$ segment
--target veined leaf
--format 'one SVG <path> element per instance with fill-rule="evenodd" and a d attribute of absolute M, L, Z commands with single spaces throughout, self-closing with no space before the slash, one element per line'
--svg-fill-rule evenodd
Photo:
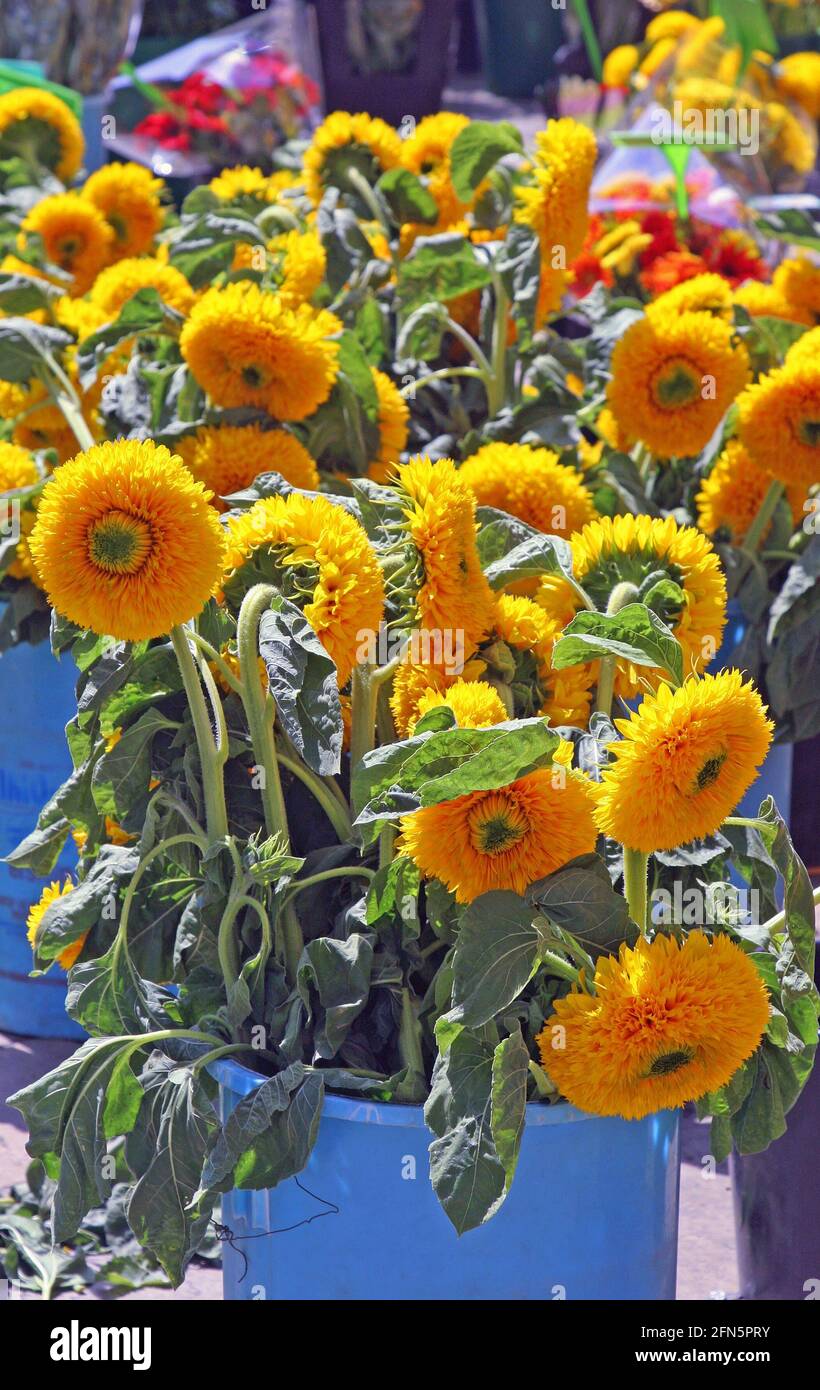
<path fill-rule="evenodd" d="M 522 135 L 512 123 L 505 121 L 472 121 L 457 135 L 450 152 L 451 179 L 457 196 L 464 202 L 470 202 L 475 191 L 488 173 L 503 156 L 510 154 L 519 154 L 523 152 Z"/>
<path fill-rule="evenodd" d="M 586 611 L 579 612 L 568 625 L 554 647 L 552 661 L 555 668 L 560 669 L 587 662 L 601 656 L 611 654 L 637 665 L 661 668 L 670 674 L 678 685 L 683 681 L 683 660 L 681 646 L 670 630 L 652 610 L 640 603 L 631 603 L 612 615 Z"/>
<path fill-rule="evenodd" d="M 335 665 L 302 613 L 294 604 L 277 594 L 261 618 L 259 634 L 259 650 L 268 672 L 269 686 L 282 724 L 298 751 L 313 770 L 323 775 L 332 775 L 340 769 L 343 729 Z"/>

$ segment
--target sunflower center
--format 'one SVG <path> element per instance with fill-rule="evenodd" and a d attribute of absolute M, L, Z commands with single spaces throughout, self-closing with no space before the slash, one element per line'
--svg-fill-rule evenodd
<path fill-rule="evenodd" d="M 136 574 L 143 566 L 152 548 L 152 536 L 150 527 L 145 521 L 115 509 L 95 523 L 89 531 L 88 542 L 89 556 L 93 564 L 103 570 L 120 574 Z"/>
<path fill-rule="evenodd" d="M 492 856 L 506 852 L 526 836 L 530 829 L 529 821 L 521 809 L 506 801 L 494 797 L 474 810 L 469 817 L 470 842 L 478 853 Z"/>
<path fill-rule="evenodd" d="M 82 243 L 77 236 L 68 235 L 60 239 L 57 245 L 57 256 L 60 264 L 64 267 L 66 262 L 71 262 L 81 248 Z"/>
<path fill-rule="evenodd" d="M 722 750 L 705 760 L 695 778 L 695 792 L 701 792 L 712 785 L 717 779 L 727 756 L 727 750 Z"/>
<path fill-rule="evenodd" d="M 653 384 L 653 393 L 657 404 L 663 408 L 672 410 L 689 404 L 699 396 L 701 387 L 700 378 L 689 363 L 684 359 L 674 359 L 664 365 L 656 375 Z"/>
<path fill-rule="evenodd" d="M 798 427 L 798 436 L 801 442 L 809 447 L 815 448 L 820 446 L 820 420 L 814 420 L 808 419 L 801 421 Z"/>
<path fill-rule="evenodd" d="M 695 1054 L 694 1049 L 683 1047 L 658 1055 L 651 1063 L 645 1077 L 661 1077 L 674 1074 L 690 1064 Z"/>
<path fill-rule="evenodd" d="M 241 369 L 241 376 L 244 383 L 249 387 L 253 389 L 259 388 L 267 384 L 267 375 L 262 368 L 254 364 L 248 364 Z"/>

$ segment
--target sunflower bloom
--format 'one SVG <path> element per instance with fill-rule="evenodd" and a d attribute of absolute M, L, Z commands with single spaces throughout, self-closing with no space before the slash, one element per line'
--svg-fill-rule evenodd
<path fill-rule="evenodd" d="M 612 377 L 608 389 L 608 401 L 621 428 L 663 458 L 695 455 L 705 446 L 750 376 L 746 348 L 733 340 L 732 326 L 711 314 L 673 311 L 661 314 L 656 305 L 655 311 L 634 322 L 617 344 L 612 357 Z"/>
<path fill-rule="evenodd" d="M 668 310 L 679 312 L 709 312 L 729 322 L 732 318 L 733 298 L 731 288 L 724 276 L 713 272 L 705 272 L 688 279 L 661 294 L 647 308 L 647 314 L 651 317 L 653 313 L 664 313 Z"/>
<path fill-rule="evenodd" d="M 34 950 L 37 932 L 45 912 L 52 903 L 70 893 L 76 887 L 68 876 L 62 886 L 59 881 L 54 881 L 43 889 L 40 899 L 30 907 L 27 919 L 27 939 Z M 84 946 L 87 932 L 69 945 L 56 959 L 65 970 L 69 970 L 77 960 Z"/>
<path fill-rule="evenodd" d="M 315 461 L 298 439 L 284 429 L 264 430 L 257 424 L 244 426 L 217 426 L 200 428 L 195 434 L 180 440 L 177 445 L 180 455 L 194 477 L 215 494 L 212 500 L 218 511 L 224 511 L 227 505 L 221 499 L 248 486 L 262 473 L 278 472 L 294 487 L 307 490 L 319 488 L 319 476 Z"/>
<path fill-rule="evenodd" d="M 113 242 L 113 231 L 97 206 L 75 193 L 66 193 L 45 197 L 29 211 L 23 221 L 18 236 L 18 249 L 23 252 L 34 247 L 31 238 L 38 238 L 37 246 L 41 240 L 44 258 L 71 277 L 68 293 L 81 296 L 89 289 L 98 273 L 109 259 Z M 35 272 L 47 277 L 45 271 Z"/>
<path fill-rule="evenodd" d="M 781 293 L 789 303 L 808 312 L 815 325 L 820 317 L 820 267 L 804 255 L 783 261 L 775 270 L 772 280 L 773 287 Z M 820 55 L 816 56 L 820 65 Z"/>
<path fill-rule="evenodd" d="M 300 420 L 311 414 L 327 399 L 338 374 L 339 343 L 332 338 L 341 331 L 341 323 L 332 313 L 302 305 L 292 310 L 276 295 L 266 293 L 252 283 L 243 282 L 208 291 L 194 307 L 180 335 L 181 351 L 199 384 L 209 393 L 214 403 L 225 408 L 254 404 L 280 420 Z"/>
<path fill-rule="evenodd" d="M 542 768 L 500 789 L 470 793 L 451 802 L 427 808 L 401 818 L 401 851 L 410 857 L 426 878 L 437 878 L 455 893 L 458 902 L 466 903 L 493 889 L 508 889 L 522 894 L 529 884 L 557 870 L 571 859 L 594 850 L 596 832 L 592 817 L 592 786 L 581 773 L 554 768 Z"/>
<path fill-rule="evenodd" d="M 363 636 L 377 632 L 383 616 L 384 590 L 381 569 L 363 527 L 346 510 L 322 496 L 310 498 L 296 493 L 261 499 L 247 511 L 229 518 L 223 590 L 229 603 L 239 602 L 244 592 L 255 582 L 275 582 L 289 600 L 295 602 L 336 664 L 340 687 L 346 684 L 357 661 Z"/>
<path fill-rule="evenodd" d="M 593 519 L 596 514 L 591 494 L 573 469 L 559 463 L 557 455 L 548 449 L 517 443 L 489 443 L 461 463 L 458 474 L 475 495 L 478 505 L 496 508 L 517 517 L 540 531 L 567 537 Z"/>
<path fill-rule="evenodd" d="M 451 631 L 459 634 L 465 651 L 472 651 L 491 626 L 494 606 L 493 594 L 481 569 L 476 542 L 475 501 L 473 494 L 461 479 L 452 460 L 444 459 L 434 462 L 425 456 L 417 456 L 396 470 L 396 488 L 405 506 L 408 535 L 415 549 L 421 571 L 421 580 L 414 595 L 416 626 L 427 631 Z"/>
<path fill-rule="evenodd" d="M 0 441 L 0 494 L 21 488 L 28 487 L 37 482 L 39 475 L 36 464 L 29 451 L 12 443 Z"/>
<path fill-rule="evenodd" d="M 753 317 L 777 317 L 811 327 L 814 322 L 812 315 L 803 307 L 789 299 L 773 284 L 762 283 L 755 280 L 749 280 L 734 291 L 734 303 L 745 309 Z"/>
<path fill-rule="evenodd" d="M 128 257 L 103 270 L 96 279 L 91 290 L 90 301 L 110 318 L 117 317 L 121 309 L 140 289 L 154 288 L 162 301 L 181 314 L 188 315 L 194 303 L 195 294 L 184 275 L 175 267 L 151 257 Z"/>
<path fill-rule="evenodd" d="M 224 543 L 219 520 L 202 485 L 195 482 L 179 458 L 151 441 L 123 440 L 99 444 L 59 467 L 43 492 L 30 545 L 49 599 L 55 609 L 79 626 L 129 642 L 166 635 L 172 627 L 199 614 L 221 572 Z"/>
<path fill-rule="evenodd" d="M 563 248 L 567 267 L 581 253 L 587 231 L 589 191 L 597 153 L 595 137 L 588 128 L 569 118 L 549 121 L 545 130 L 537 133 L 533 186 L 519 186 L 516 191 L 519 204 L 514 215 L 517 222 L 530 226 L 539 236 L 544 257 L 548 260 L 555 248 Z"/>
<path fill-rule="evenodd" d="M 811 363 L 820 360 L 820 326 L 805 333 L 793 343 L 786 353 L 785 365 L 801 362 Z"/>
<path fill-rule="evenodd" d="M 772 477 L 756 464 L 743 444 L 736 440 L 730 440 L 709 474 L 704 480 L 695 500 L 699 526 L 707 534 L 712 535 L 719 530 L 725 532 L 734 544 L 741 545 L 767 494 Z M 792 485 L 786 490 L 795 527 L 802 514 L 803 493 L 801 489 Z"/>
<path fill-rule="evenodd" d="M 556 671 L 551 666 L 552 649 L 564 626 L 538 604 L 525 596 L 502 594 L 497 597 L 491 640 L 481 649 L 481 655 L 490 670 L 510 688 L 514 717 L 531 717 L 539 713 L 548 718 L 553 726 L 565 725 L 584 728 L 588 724 L 593 690 L 597 677 L 597 663 L 586 663 Z"/>
<path fill-rule="evenodd" d="M 655 694 L 644 698 L 637 712 L 627 720 L 615 720 L 623 740 L 609 745 L 615 760 L 604 770 L 595 816 L 599 829 L 626 847 L 643 852 L 669 849 L 715 833 L 751 786 L 770 746 L 773 728 L 758 693 L 735 669 L 687 681 L 674 693 L 663 684 Z"/>
<path fill-rule="evenodd" d="M 439 219 L 443 227 L 451 225 L 463 217 L 469 206 L 457 197 L 451 181 L 450 154 L 455 138 L 471 123 L 465 114 L 449 111 L 441 111 L 421 119 L 413 132 L 401 145 L 401 164 L 413 173 L 427 178 L 430 191 L 439 208 Z"/>
<path fill-rule="evenodd" d="M 372 186 L 384 172 L 399 165 L 401 161 L 401 141 L 395 130 L 383 120 L 361 113 L 351 114 L 337 110 L 329 115 L 315 132 L 304 159 L 305 184 L 307 192 L 315 205 L 320 203 L 326 187 L 331 184 L 356 195 L 355 187 L 349 183 L 348 172 L 355 169 Z"/>
<path fill-rule="evenodd" d="M 820 362 L 797 356 L 763 377 L 744 391 L 738 401 L 738 434 L 755 463 L 785 483 L 794 485 L 805 493 L 820 477 Z"/>
<path fill-rule="evenodd" d="M 386 483 L 399 462 L 408 440 L 410 412 L 407 403 L 396 385 L 386 373 L 371 367 L 372 375 L 378 401 L 379 451 L 377 457 L 369 466 L 368 477 L 379 483 Z"/>
<path fill-rule="evenodd" d="M 20 87 L 0 95 L 0 156 L 5 159 L 18 155 L 28 160 L 35 151 L 37 163 L 53 171 L 63 183 L 70 183 L 82 165 L 85 143 L 80 124 L 68 106 L 56 96 L 45 90 L 33 87 Z"/>
<path fill-rule="evenodd" d="M 636 1119 L 659 1110 L 678 1107 L 721 1088 L 756 1049 L 769 1019 L 768 993 L 751 959 L 724 933 L 710 939 L 697 929 L 680 946 L 675 938 L 661 933 L 650 942 L 642 938 L 633 950 L 623 943 L 618 956 L 601 957 L 596 967 L 594 995 L 576 991 L 554 1002 L 554 1013 L 537 1039 L 543 1066 L 563 1096 L 585 1112 Z"/>
<path fill-rule="evenodd" d="M 814 121 L 820 120 L 820 54 L 809 51 L 801 51 L 784 56 L 778 63 L 776 71 L 776 82 L 778 94 L 799 104 Z"/>
<path fill-rule="evenodd" d="M 667 606 L 661 615 L 682 646 L 684 672 L 700 672 L 717 652 L 726 620 L 726 583 L 717 553 L 708 538 L 693 527 L 680 527 L 672 517 L 664 519 L 626 515 L 614 518 L 599 518 L 571 538 L 574 574 L 600 611 L 605 611 L 612 591 L 618 583 L 629 582 L 639 589 L 648 576 L 660 572 L 680 587 L 683 597 L 679 605 Z M 562 577 L 544 576 L 534 598 L 563 628 L 577 610 L 578 601 Z M 643 685 L 656 683 L 661 678 L 659 671 L 618 662 L 615 691 L 625 699 L 634 698 Z"/>
<path fill-rule="evenodd" d="M 266 176 L 259 167 L 237 166 L 223 170 L 206 186 L 221 201 L 227 203 L 247 201 L 258 204 L 260 208 L 277 202 L 285 191 L 298 185 L 299 177 L 290 171 L 281 170 Z"/>
<path fill-rule="evenodd" d="M 111 227 L 114 235 L 113 253 L 119 258 L 139 256 L 150 249 L 163 221 L 161 198 L 165 185 L 146 168 L 134 163 L 114 163 L 103 166 L 88 178 L 82 189 L 82 195 L 97 207 Z"/>
<path fill-rule="evenodd" d="M 485 681 L 469 681 L 459 677 L 445 692 L 428 687 L 418 703 L 416 719 L 408 730 L 408 735 L 412 736 L 416 722 L 433 709 L 445 707 L 453 712 L 458 726 L 464 728 L 483 728 L 504 722 L 508 719 L 508 713 L 496 689 Z"/>

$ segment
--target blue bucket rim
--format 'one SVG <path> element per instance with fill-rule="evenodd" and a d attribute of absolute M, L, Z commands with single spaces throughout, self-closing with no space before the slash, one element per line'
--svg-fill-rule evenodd
<path fill-rule="evenodd" d="M 424 1109 L 422 1105 L 376 1101 L 364 1095 L 346 1096 L 326 1091 L 323 1113 L 330 1118 L 348 1121 L 408 1128 L 428 1128 L 424 1118 Z M 617 1117 L 607 1117 L 584 1112 L 564 1101 L 554 1104 L 529 1103 L 526 1107 L 526 1124 L 534 1126 L 551 1125 L 593 1120 L 625 1123 Z M 256 1072 L 231 1058 L 223 1058 L 208 1064 L 208 1070 L 222 1087 L 244 1097 L 270 1078 Z"/>

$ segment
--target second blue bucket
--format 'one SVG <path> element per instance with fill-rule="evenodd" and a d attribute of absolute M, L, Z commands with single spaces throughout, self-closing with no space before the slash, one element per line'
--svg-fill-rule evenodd
<path fill-rule="evenodd" d="M 67 656 L 57 662 L 47 642 L 34 645 L 25 642 L 0 655 L 0 696 L 4 715 L 0 723 L 0 857 L 7 854 L 34 829 L 41 809 L 70 773 L 72 764 L 65 738 L 65 726 L 75 712 L 76 667 Z M 45 976 L 30 978 L 32 958 L 26 935 L 26 920 L 30 906 L 39 897 L 46 880 L 0 863 L 0 1031 L 35 1037 L 79 1039 L 87 1035 L 65 1012 L 66 975 L 57 965 Z M 50 878 L 62 877 L 76 862 L 76 853 L 67 848 Z"/>
<path fill-rule="evenodd" d="M 315 1147 L 304 1173 L 270 1190 L 229 1192 L 222 1199 L 222 1220 L 235 1242 L 223 1245 L 224 1295 L 227 1300 L 391 1301 L 454 1300 L 674 1300 L 676 1271 L 679 1163 L 678 1116 L 664 1111 L 638 1122 L 589 1116 L 568 1105 L 529 1106 L 518 1166 L 511 1192 L 500 1211 L 485 1225 L 458 1238 L 434 1195 L 427 1172 L 430 1138 L 420 1106 L 387 1105 L 330 1094 L 326 1099 Z M 223 1118 L 265 1079 L 229 1059 L 214 1064 Z"/>
<path fill-rule="evenodd" d="M 788 823 L 790 818 L 793 744 L 777 743 L 772 746 L 757 778 L 733 814 L 750 817 L 756 816 L 761 803 L 767 796 L 771 796 L 784 820 Z M 714 672 L 738 666 L 738 649 L 748 629 L 749 623 L 736 600 L 731 600 L 728 606 L 726 627 L 721 645 L 710 668 Z"/>

